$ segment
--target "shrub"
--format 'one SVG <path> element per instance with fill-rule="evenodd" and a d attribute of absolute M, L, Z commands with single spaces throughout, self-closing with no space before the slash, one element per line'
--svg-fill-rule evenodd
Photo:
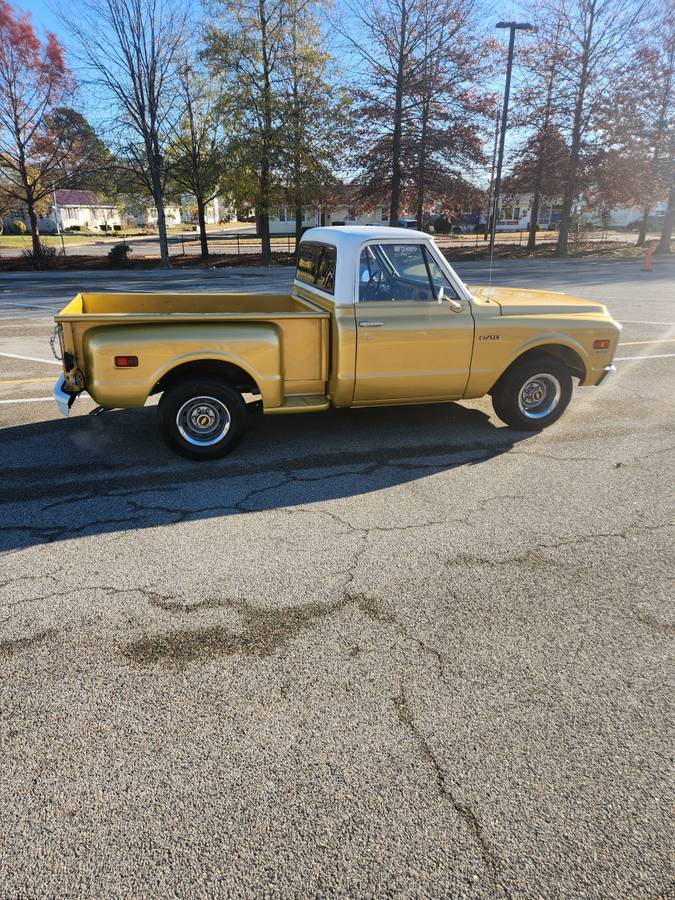
<path fill-rule="evenodd" d="M 52 267 L 57 257 L 65 255 L 64 251 L 60 248 L 39 243 L 39 254 L 34 253 L 32 248 L 23 250 L 21 256 L 26 259 L 30 260 L 36 269 L 48 269 Z"/>
<path fill-rule="evenodd" d="M 107 254 L 111 266 L 116 267 L 126 267 L 129 263 L 128 254 L 134 249 L 125 243 L 120 243 L 113 246 Z"/>
<path fill-rule="evenodd" d="M 121 224 L 116 224 L 114 225 L 113 226 L 113 230 L 118 232 L 121 231 L 122 227 Z"/>
<path fill-rule="evenodd" d="M 12 226 L 14 233 L 22 236 L 25 235 L 27 229 L 25 222 L 19 219 L 13 221 Z"/>
<path fill-rule="evenodd" d="M 450 221 L 444 216 L 439 216 L 434 222 L 434 226 L 436 233 L 441 234 L 446 234 L 450 233 L 452 227 Z"/>

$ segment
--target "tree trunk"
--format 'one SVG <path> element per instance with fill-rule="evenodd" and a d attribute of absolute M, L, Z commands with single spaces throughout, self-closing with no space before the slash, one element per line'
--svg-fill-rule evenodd
<path fill-rule="evenodd" d="M 205 213 L 205 204 L 198 199 L 197 200 L 198 225 L 200 232 L 200 237 L 201 259 L 208 259 L 209 255 L 208 242 L 206 230 Z"/>
<path fill-rule="evenodd" d="M 406 0 L 403 0 L 402 7 L 399 37 L 399 46 L 395 96 L 394 127 L 392 145 L 392 172 L 390 218 L 389 224 L 393 227 L 398 226 L 400 216 L 399 212 L 400 200 L 401 174 L 402 117 L 404 78 L 404 58 L 407 23 L 407 9 Z"/>
<path fill-rule="evenodd" d="M 674 220 L 675 216 L 675 181 L 670 190 L 667 209 L 658 245 L 655 250 L 655 254 L 660 255 L 665 255 L 671 253 L 671 244 Z"/>
<path fill-rule="evenodd" d="M 298 246 L 302 235 L 302 207 L 296 207 L 295 212 L 295 229 L 296 247 Z"/>
<path fill-rule="evenodd" d="M 647 230 L 648 230 L 648 225 L 650 206 L 649 201 L 645 201 L 643 208 L 643 213 L 636 244 L 636 246 L 641 247 L 645 246 Z"/>
<path fill-rule="evenodd" d="M 566 258 L 568 254 L 568 241 L 572 207 L 577 191 L 577 184 L 578 168 L 582 138 L 582 122 L 585 99 L 589 81 L 589 64 L 590 50 L 594 27 L 594 6 L 592 6 L 589 20 L 584 36 L 580 70 L 574 113 L 572 132 L 572 137 L 565 189 L 563 199 L 558 239 L 555 256 L 561 258 Z"/>
<path fill-rule="evenodd" d="M 540 206 L 540 193 L 539 186 L 536 186 L 533 192 L 532 204 L 530 211 L 530 218 L 528 240 L 526 250 L 531 251 L 536 248 L 536 238 Z"/>
<path fill-rule="evenodd" d="M 417 195 L 416 209 L 417 225 L 418 229 L 422 230 L 424 200 L 425 194 L 425 180 L 426 162 L 428 119 L 428 104 L 425 99 L 422 108 L 422 116 L 420 130 L 420 142 L 419 153 Z"/>
<path fill-rule="evenodd" d="M 36 263 L 42 258 L 42 246 L 40 241 L 40 237 L 37 219 L 33 202 L 31 201 L 27 201 L 27 206 L 31 232 L 33 258 Z"/>
<path fill-rule="evenodd" d="M 167 268 L 170 264 L 169 259 L 169 253 L 167 232 L 163 198 L 160 193 L 159 200 L 155 200 L 158 216 L 158 223 L 160 250 L 160 265 Z"/>
<path fill-rule="evenodd" d="M 269 218 L 269 211 L 267 205 L 262 203 L 257 208 L 258 230 L 259 236 L 261 240 L 261 247 L 262 265 L 269 266 L 271 262 L 271 248 Z"/>

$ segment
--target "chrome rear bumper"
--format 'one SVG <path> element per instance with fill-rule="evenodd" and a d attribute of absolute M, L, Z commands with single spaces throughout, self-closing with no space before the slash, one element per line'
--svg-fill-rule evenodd
<path fill-rule="evenodd" d="M 68 416 L 70 409 L 75 398 L 75 395 L 70 394 L 63 390 L 64 381 L 64 377 L 60 376 L 53 389 L 53 397 L 59 410 L 63 416 Z"/>
<path fill-rule="evenodd" d="M 613 363 L 604 368 L 604 370 L 601 376 L 597 382 L 596 382 L 595 386 L 600 386 L 607 377 L 607 376 L 612 374 L 616 372 L 616 367 Z"/>

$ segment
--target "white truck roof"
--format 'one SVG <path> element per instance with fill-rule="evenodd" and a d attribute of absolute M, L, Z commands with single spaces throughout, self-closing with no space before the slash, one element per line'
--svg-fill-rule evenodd
<path fill-rule="evenodd" d="M 418 243 L 422 241 L 432 244 L 435 258 L 461 296 L 471 296 L 468 291 L 444 257 L 435 246 L 433 236 L 413 229 L 382 226 L 327 226 L 308 229 L 302 236 L 301 243 L 310 242 L 320 242 L 333 245 L 337 252 L 337 261 L 333 299 L 337 306 L 353 305 L 357 301 L 359 260 L 362 244 L 371 241 L 395 241 L 401 243 Z M 318 289 L 296 279 L 295 284 L 298 288 L 314 290 Z"/>
<path fill-rule="evenodd" d="M 370 226 L 358 225 L 356 226 L 330 226 L 311 228 L 304 232 L 300 241 L 321 241 L 333 244 L 338 248 L 360 246 L 364 241 L 389 239 L 395 239 L 404 242 L 420 239 L 431 240 L 431 236 L 423 232 L 407 228 L 380 226 Z"/>

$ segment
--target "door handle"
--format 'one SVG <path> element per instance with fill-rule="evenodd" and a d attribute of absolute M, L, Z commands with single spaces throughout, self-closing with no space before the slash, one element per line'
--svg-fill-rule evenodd
<path fill-rule="evenodd" d="M 382 321 L 360 320 L 358 324 L 361 327 L 382 327 L 385 323 Z"/>

